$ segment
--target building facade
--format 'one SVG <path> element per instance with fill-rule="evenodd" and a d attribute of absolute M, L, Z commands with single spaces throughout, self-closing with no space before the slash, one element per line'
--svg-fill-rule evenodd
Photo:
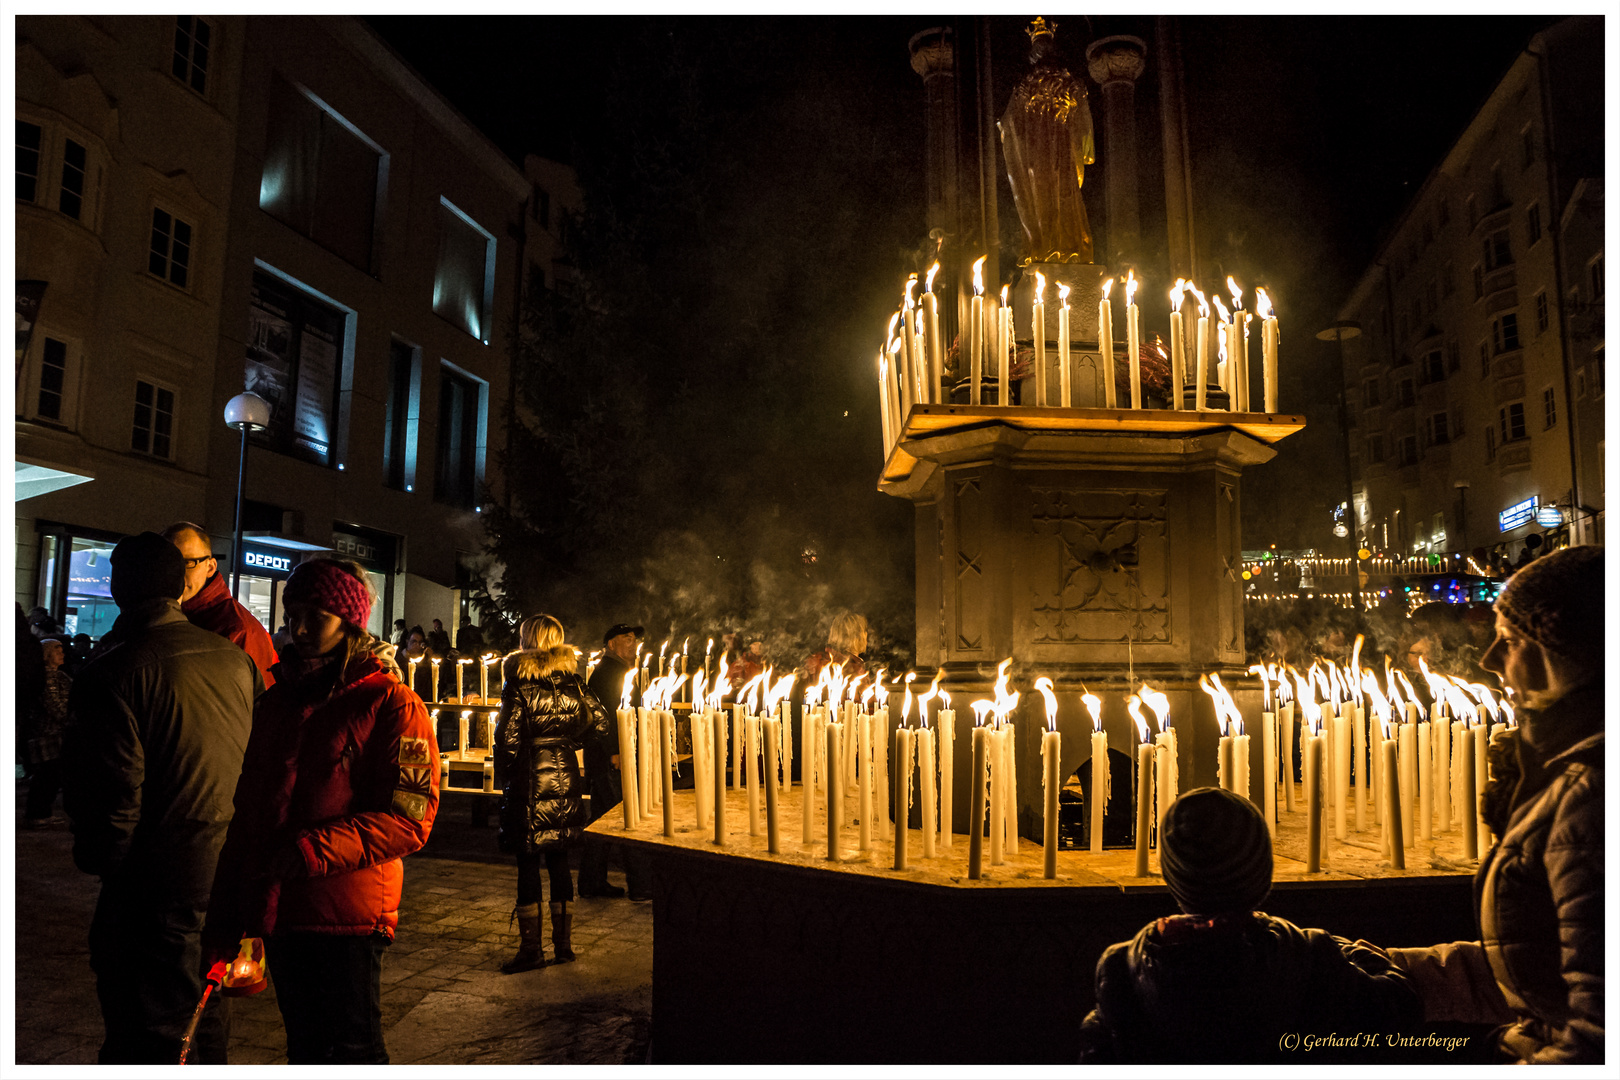
<path fill-rule="evenodd" d="M 1515 558 L 1533 533 L 1552 545 L 1604 542 L 1602 109 L 1603 65 L 1601 21 L 1577 18 L 1559 23 L 1531 41 L 1407 208 L 1340 311 L 1339 320 L 1359 325 L 1360 335 L 1340 341 L 1349 416 L 1356 527 L 1368 547 L 1395 555 L 1497 550 Z"/>
<path fill-rule="evenodd" d="M 338 17 L 130 17 L 18 19 L 19 58 L 30 54 L 30 80 L 19 73 L 19 118 L 40 117 L 42 165 L 33 203 L 19 198 L 18 277 L 47 281 L 36 328 L 19 369 L 18 459 L 94 479 L 27 497 L 19 484 L 17 593 L 25 608 L 39 603 L 92 636 L 104 631 L 105 578 L 103 555 L 117 536 L 189 518 L 212 535 L 222 572 L 241 571 L 240 598 L 272 629 L 281 622 L 280 586 L 299 558 L 332 550 L 364 564 L 378 593 L 372 629 L 383 633 L 395 618 L 455 626 L 471 566 L 483 544 L 482 505 L 502 484 L 498 474 L 532 182 L 358 20 Z M 85 160 L 107 162 L 95 226 L 62 221 L 54 162 L 70 132 L 93 136 L 97 94 L 55 88 L 72 80 L 102 84 L 100 97 L 119 103 Z M 226 402 L 248 389 L 271 404 L 270 428 L 247 436 L 242 550 L 233 552 L 241 436 L 222 422 Z M 99 228 L 98 244 L 79 237 L 86 269 L 63 265 L 61 234 Z M 55 419 L 38 415 L 56 381 L 70 388 Z"/>

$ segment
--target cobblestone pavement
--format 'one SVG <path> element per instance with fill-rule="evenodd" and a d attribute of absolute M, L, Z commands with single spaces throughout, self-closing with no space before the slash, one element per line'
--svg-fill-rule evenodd
<path fill-rule="evenodd" d="M 508 976 L 498 968 L 517 948 L 516 927 L 509 925 L 516 880 L 514 864 L 494 851 L 494 828 L 470 825 L 469 799 L 460 795 L 447 797 L 427 848 L 407 860 L 399 931 L 383 960 L 382 1017 L 388 1050 L 394 1064 L 625 1064 L 645 1061 L 650 1037 L 652 958 L 652 906 L 622 900 L 582 899 L 572 906 L 575 962 Z M 37 831 L 16 829 L 16 904 L 15 1063 L 94 1064 L 103 1033 L 86 941 L 99 883 L 71 866 L 71 836 L 64 825 Z M 285 1038 L 272 987 L 255 997 L 232 1000 L 230 1060 L 234 1064 L 285 1064 Z M 609 879 L 622 886 L 623 874 L 612 872 Z M 18 791 L 17 821 L 24 816 Z"/>

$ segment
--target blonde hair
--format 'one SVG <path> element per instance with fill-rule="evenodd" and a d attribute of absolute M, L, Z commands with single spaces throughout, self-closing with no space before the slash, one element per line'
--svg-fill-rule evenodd
<path fill-rule="evenodd" d="M 864 616 L 845 611 L 834 617 L 828 633 L 828 643 L 839 651 L 858 656 L 864 651 L 868 634 L 868 622 Z"/>
<path fill-rule="evenodd" d="M 564 644 L 565 634 L 562 624 L 552 616 L 540 614 L 525 619 L 519 628 L 519 648 L 525 650 L 548 650 Z"/>

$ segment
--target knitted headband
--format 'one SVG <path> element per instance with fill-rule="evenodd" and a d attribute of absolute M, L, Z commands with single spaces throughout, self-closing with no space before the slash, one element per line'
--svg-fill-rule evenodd
<path fill-rule="evenodd" d="M 1494 608 L 1523 634 L 1553 652 L 1587 666 L 1602 665 L 1604 644 L 1604 547 L 1585 545 L 1558 550 L 1528 563 L 1508 580 Z"/>
<path fill-rule="evenodd" d="M 1206 915 L 1253 910 L 1270 891 L 1273 865 L 1270 837 L 1263 817 L 1250 801 L 1226 789 L 1204 787 L 1182 794 L 1167 810 L 1161 826 L 1160 847 L 1162 873 L 1166 883 L 1181 908 L 1187 913 Z"/>
<path fill-rule="evenodd" d="M 286 583 L 283 599 L 284 604 L 309 604 L 326 611 L 361 629 L 367 626 L 373 600 L 368 585 L 334 563 L 322 559 L 301 564 L 293 570 Z"/>

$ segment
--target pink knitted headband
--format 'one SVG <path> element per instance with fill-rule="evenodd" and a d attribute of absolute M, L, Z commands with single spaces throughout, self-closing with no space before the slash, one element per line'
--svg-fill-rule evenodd
<path fill-rule="evenodd" d="M 333 563 L 324 561 L 314 561 L 301 564 L 293 570 L 286 583 L 283 600 L 285 604 L 303 603 L 312 605 L 335 615 L 356 627 L 363 629 L 367 626 L 372 604 L 372 597 L 368 585 Z"/>

